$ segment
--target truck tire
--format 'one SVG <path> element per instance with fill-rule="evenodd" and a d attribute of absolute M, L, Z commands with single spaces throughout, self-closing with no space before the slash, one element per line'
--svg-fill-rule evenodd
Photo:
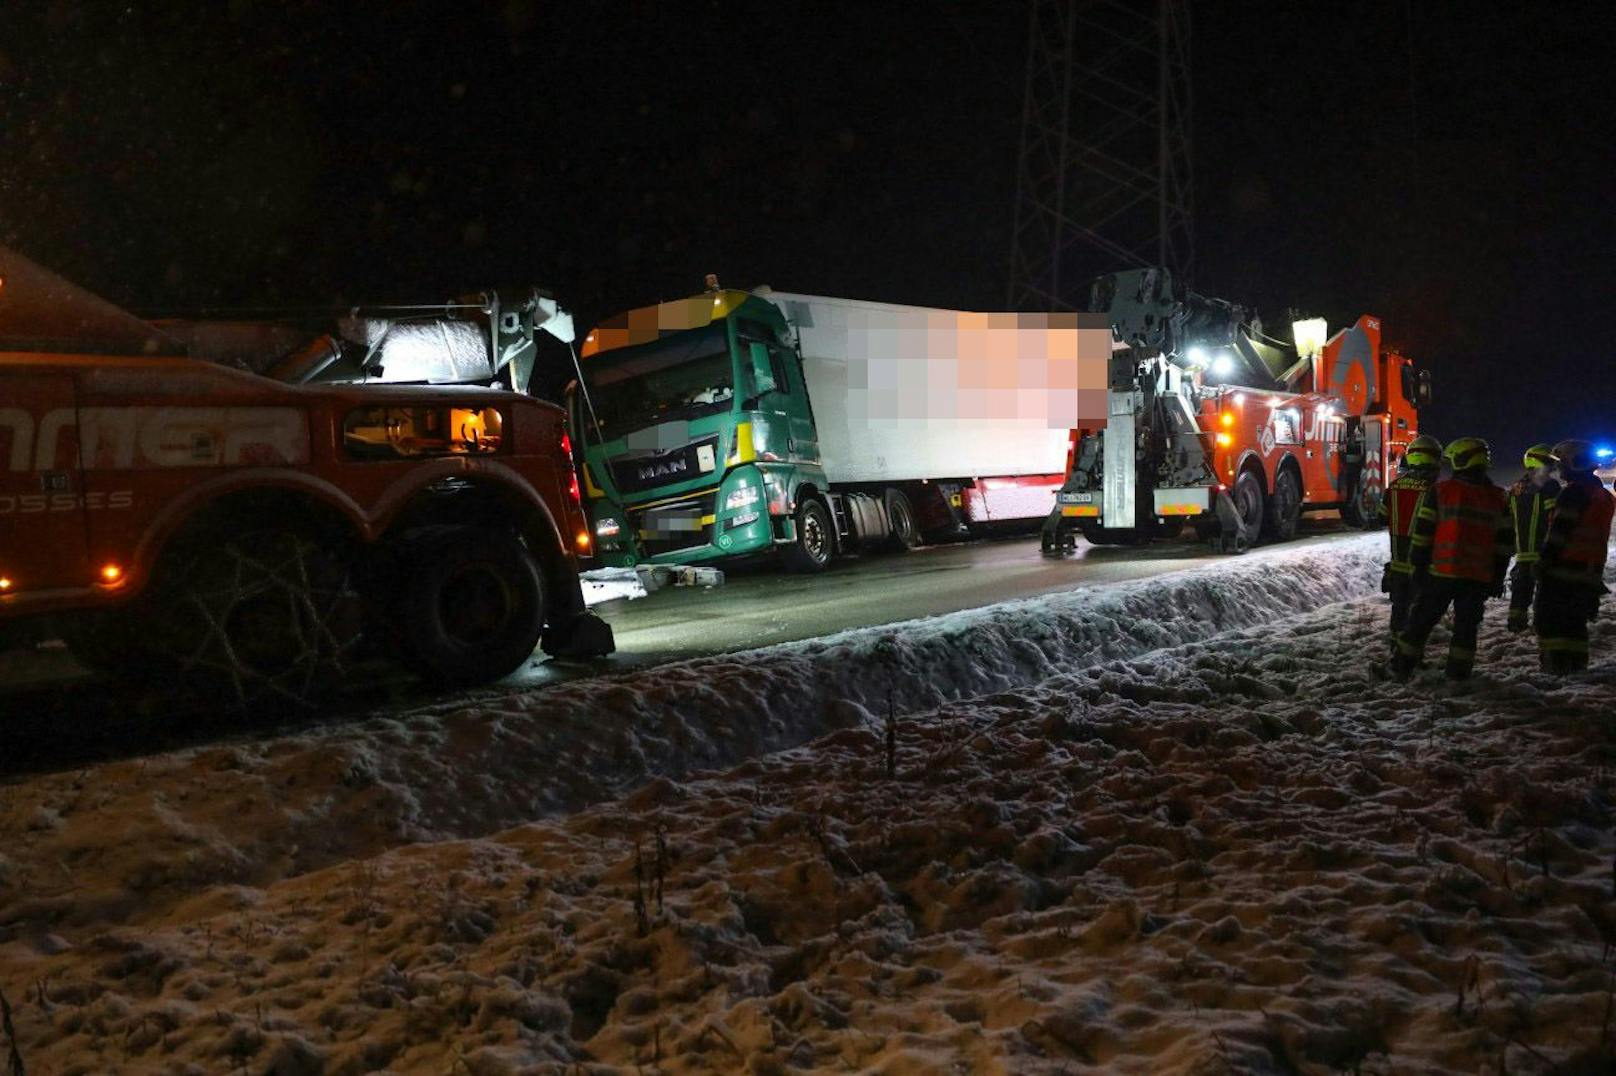
<path fill-rule="evenodd" d="M 1296 472 L 1289 467 L 1284 467 L 1276 477 L 1272 494 L 1267 503 L 1266 536 L 1275 541 L 1289 541 L 1295 538 L 1300 523 L 1302 503 L 1301 483 Z"/>
<path fill-rule="evenodd" d="M 363 609 L 344 560 L 314 537 L 291 530 L 265 530 L 191 544 L 189 556 L 164 566 L 142 621 L 151 631 L 145 644 L 162 664 L 172 666 L 190 689 L 210 700 L 240 711 L 279 706 L 308 706 L 327 694 L 340 680 L 360 639 Z"/>
<path fill-rule="evenodd" d="M 1383 496 L 1378 477 L 1367 471 L 1356 484 L 1348 501 L 1341 507 L 1341 517 L 1348 525 L 1366 530 L 1378 530 L 1382 524 L 1379 513 L 1381 501 Z"/>
<path fill-rule="evenodd" d="M 544 626 L 545 594 L 541 570 L 525 546 L 513 534 L 485 528 L 456 527 L 418 548 L 411 559 L 411 574 L 401 606 L 403 636 L 412 671 L 435 684 L 465 686 L 499 679 L 521 667 L 535 652 Z"/>
<path fill-rule="evenodd" d="M 884 492 L 885 509 L 891 528 L 883 547 L 888 552 L 901 553 L 912 549 L 920 543 L 920 535 L 913 507 L 905 493 L 898 489 L 889 487 Z"/>
<path fill-rule="evenodd" d="M 1254 470 L 1245 470 L 1237 477 L 1232 494 L 1236 510 L 1253 540 L 1261 533 L 1264 524 L 1267 499 L 1259 473 Z"/>
<path fill-rule="evenodd" d="M 812 573 L 824 570 L 832 557 L 834 536 L 830 514 L 823 502 L 813 497 L 806 497 L 800 503 L 795 515 L 796 540 L 782 549 L 783 564 L 790 572 Z"/>

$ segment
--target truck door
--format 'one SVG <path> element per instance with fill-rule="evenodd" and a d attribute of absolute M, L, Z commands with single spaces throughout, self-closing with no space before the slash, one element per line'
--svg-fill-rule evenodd
<path fill-rule="evenodd" d="M 0 375 L 0 513 L 0 580 L 0 597 L 46 589 L 88 587 L 92 581 L 88 560 L 74 380 L 69 374 Z"/>
<path fill-rule="evenodd" d="M 792 460 L 817 464 L 820 459 L 817 430 L 799 353 L 780 345 L 770 344 L 771 357 L 777 369 L 783 372 L 790 387 L 789 395 L 781 399 L 791 431 L 790 454 Z"/>

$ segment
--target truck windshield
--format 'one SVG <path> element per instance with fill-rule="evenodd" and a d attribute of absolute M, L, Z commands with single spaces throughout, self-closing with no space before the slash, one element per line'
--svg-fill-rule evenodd
<path fill-rule="evenodd" d="M 608 437 L 617 436 L 664 421 L 694 418 L 727 410 L 733 397 L 733 369 L 725 326 L 721 322 L 698 331 L 687 332 L 642 345 L 608 352 L 589 361 L 585 371 L 597 420 Z"/>

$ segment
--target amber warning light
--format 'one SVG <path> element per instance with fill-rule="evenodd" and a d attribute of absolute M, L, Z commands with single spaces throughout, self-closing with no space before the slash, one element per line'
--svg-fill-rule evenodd
<path fill-rule="evenodd" d="M 13 585 L 13 581 L 8 577 L 4 576 L 0 576 L 0 594 L 11 589 Z"/>
<path fill-rule="evenodd" d="M 103 584 L 114 585 L 120 582 L 125 574 L 121 566 L 109 562 L 100 569 L 100 578 Z"/>

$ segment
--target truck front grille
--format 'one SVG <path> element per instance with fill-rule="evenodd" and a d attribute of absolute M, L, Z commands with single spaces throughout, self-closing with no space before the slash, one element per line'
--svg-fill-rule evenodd
<path fill-rule="evenodd" d="M 642 550 L 648 556 L 704 546 L 711 541 L 717 494 L 716 489 L 676 501 L 641 509 L 629 508 L 628 516 Z"/>
<path fill-rule="evenodd" d="M 712 475 L 716 472 L 718 438 L 708 437 L 669 451 L 620 456 L 610 462 L 612 477 L 620 492 L 630 494 L 695 479 L 704 474 Z"/>

